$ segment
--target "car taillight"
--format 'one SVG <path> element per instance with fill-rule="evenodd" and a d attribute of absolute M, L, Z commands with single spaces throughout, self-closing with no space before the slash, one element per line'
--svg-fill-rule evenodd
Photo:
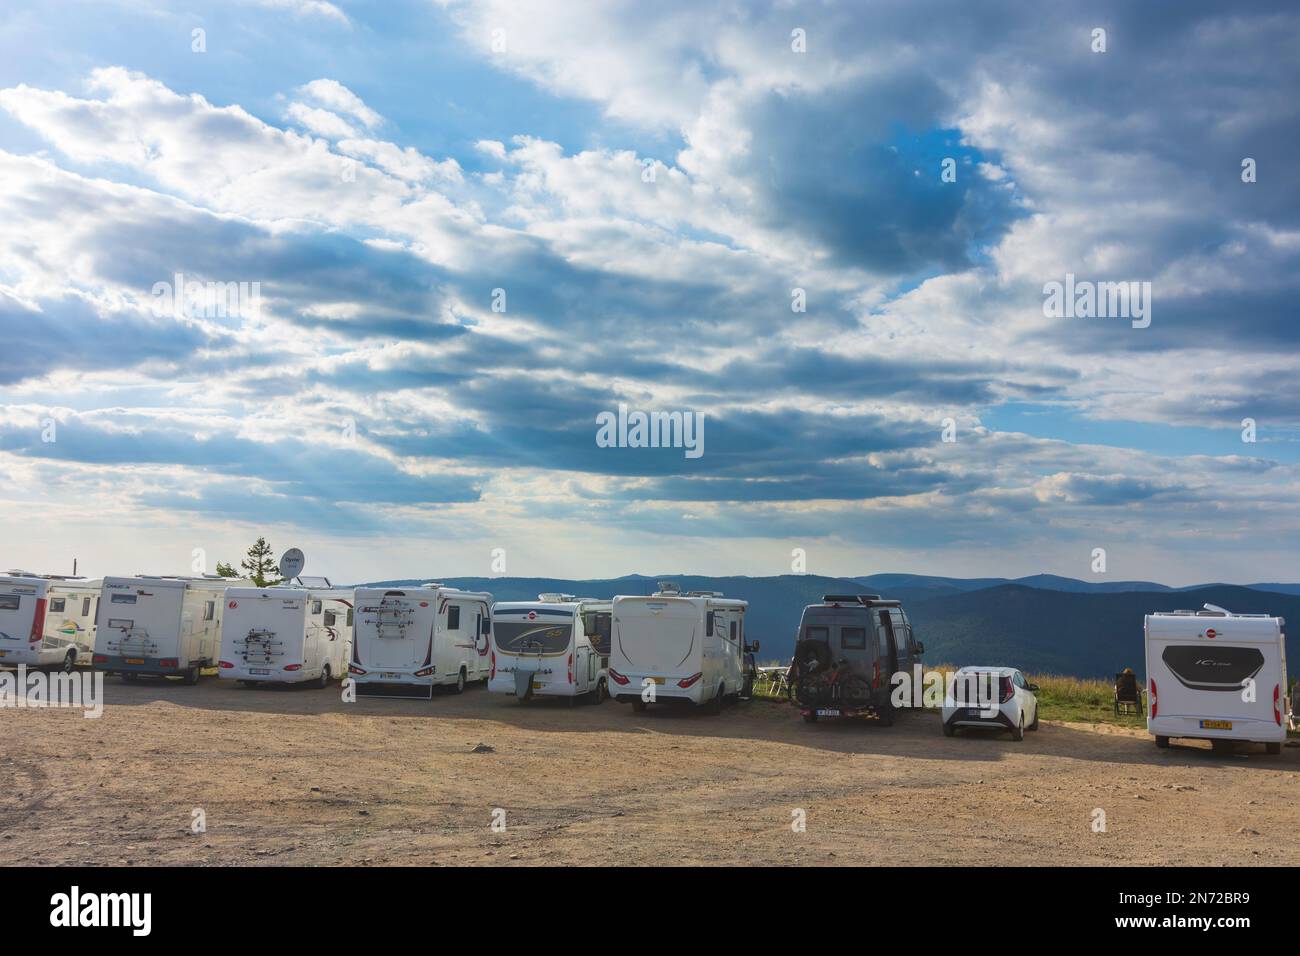
<path fill-rule="evenodd" d="M 354 665 L 350 664 L 348 668 L 349 674 L 356 675 L 364 675 L 368 672 L 361 668 Z"/>
<path fill-rule="evenodd" d="M 568 657 L 567 666 L 567 681 L 570 685 L 574 683 L 573 664 L 573 656 L 571 653 Z"/>
<path fill-rule="evenodd" d="M 301 669 L 302 665 L 298 663 L 294 663 L 285 665 L 283 669 L 286 671 L 297 671 Z"/>
<path fill-rule="evenodd" d="M 694 684 L 702 678 L 702 672 L 697 672 L 696 674 L 678 681 L 678 686 L 681 688 L 688 688 Z"/>
<path fill-rule="evenodd" d="M 1158 709 L 1157 697 L 1158 693 L 1156 683 L 1154 679 L 1149 681 L 1150 718 L 1156 718 Z"/>
<path fill-rule="evenodd" d="M 496 664 L 495 653 L 493 650 L 490 654 L 490 679 L 494 679 L 496 674 Z"/>
<path fill-rule="evenodd" d="M 235 665 L 231 662 L 222 660 L 218 662 L 221 669 L 233 669 Z"/>
<path fill-rule="evenodd" d="M 414 672 L 414 676 L 424 677 L 427 676 L 431 676 L 436 673 L 436 666 L 432 666 L 427 668 L 423 668 Z"/>
<path fill-rule="evenodd" d="M 879 660 L 874 662 L 873 669 L 873 676 L 872 685 L 873 689 L 877 689 L 880 687 L 881 675 L 881 669 Z"/>
<path fill-rule="evenodd" d="M 1275 721 L 1279 727 L 1282 725 L 1282 719 L 1281 696 L 1280 685 L 1275 685 L 1273 697 L 1273 705 Z"/>
<path fill-rule="evenodd" d="M 174 668 L 178 667 L 178 659 L 161 659 L 158 664 L 164 668 Z"/>
<path fill-rule="evenodd" d="M 1000 680 L 1000 702 L 1005 703 L 1011 700 L 1014 694 L 1014 690 L 1012 678 L 1003 676 Z"/>
<path fill-rule="evenodd" d="M 104 664 L 108 662 L 108 656 L 106 655 L 95 654 L 93 657 L 93 664 Z"/>
<path fill-rule="evenodd" d="M 46 613 L 47 602 L 45 598 L 39 598 L 36 602 L 34 615 L 31 629 L 29 637 L 29 643 L 36 643 L 41 641 L 43 636 Z"/>
<path fill-rule="evenodd" d="M 608 668 L 608 674 L 610 678 L 620 685 L 626 685 L 629 683 L 629 679 L 612 668 Z"/>

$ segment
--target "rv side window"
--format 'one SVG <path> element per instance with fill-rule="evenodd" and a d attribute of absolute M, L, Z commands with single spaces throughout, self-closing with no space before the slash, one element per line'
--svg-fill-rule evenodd
<path fill-rule="evenodd" d="M 0 594 L 0 610 L 16 610 L 20 607 L 21 600 L 20 595 L 10 594 Z"/>
<path fill-rule="evenodd" d="M 841 627 L 841 648 L 845 650 L 866 650 L 866 632 L 865 628 L 855 627 Z"/>
<path fill-rule="evenodd" d="M 215 613 L 215 601 L 207 601 L 204 606 L 203 621 L 210 621 L 214 619 Z"/>
<path fill-rule="evenodd" d="M 733 642 L 737 640 L 738 634 L 738 622 L 734 620 L 730 622 L 729 639 Z"/>
<path fill-rule="evenodd" d="M 322 610 L 322 602 L 318 600 L 312 602 L 311 613 L 313 616 L 321 614 Z"/>
<path fill-rule="evenodd" d="M 334 626 L 336 622 L 336 614 L 331 610 L 330 612 L 325 612 L 323 620 L 324 625 L 328 627 Z"/>
<path fill-rule="evenodd" d="M 829 643 L 829 628 L 822 626 L 808 626 L 805 631 L 805 638 L 809 640 L 817 641 Z"/>
<path fill-rule="evenodd" d="M 706 624 L 705 633 L 711 635 L 714 633 L 715 627 L 715 611 L 708 611 L 706 614 Z"/>
<path fill-rule="evenodd" d="M 91 602 L 90 597 L 84 597 L 81 614 L 82 617 L 88 616 L 90 612 Z"/>
<path fill-rule="evenodd" d="M 893 632 L 900 652 L 904 651 L 911 642 L 910 635 L 910 629 L 907 625 L 904 615 L 900 609 L 891 609 L 890 613 Z"/>
<path fill-rule="evenodd" d="M 460 614 L 461 608 L 457 605 L 451 605 L 448 609 L 448 613 L 447 630 L 459 630 L 460 626 Z"/>
<path fill-rule="evenodd" d="M 54 598 L 50 599 L 49 612 L 63 613 L 65 611 L 66 603 L 66 599 L 62 598 Z"/>
<path fill-rule="evenodd" d="M 137 595 L 133 594 L 119 593 L 115 593 L 110 596 L 110 602 L 113 604 L 137 604 Z"/>
<path fill-rule="evenodd" d="M 346 614 L 346 626 L 351 627 L 353 626 L 353 609 L 349 609 Z"/>

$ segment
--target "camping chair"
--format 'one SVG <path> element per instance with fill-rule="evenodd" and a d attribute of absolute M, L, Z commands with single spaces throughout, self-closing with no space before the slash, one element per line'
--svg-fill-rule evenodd
<path fill-rule="evenodd" d="M 1114 712 L 1117 716 L 1123 714 L 1141 715 L 1143 711 L 1142 691 L 1137 682 L 1136 675 L 1130 672 L 1122 672 L 1115 675 L 1114 700 Z"/>

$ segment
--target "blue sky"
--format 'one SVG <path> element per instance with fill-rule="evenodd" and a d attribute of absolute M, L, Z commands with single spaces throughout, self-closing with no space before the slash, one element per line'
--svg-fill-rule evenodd
<path fill-rule="evenodd" d="M 236 557 L 256 534 L 308 550 L 312 571 L 345 580 L 497 573 L 593 577 L 635 572 L 1017 575 L 1240 581 L 1298 579 L 1300 168 L 1296 168 L 1299 14 L 1288 4 L 1105 3 L 897 2 L 842 4 L 280 0 L 156 3 L 10 4 L 0 33 L 0 539 L 7 566 L 102 573 L 186 571 Z M 1043 286 L 1069 275 L 1088 282 L 1151 283 L 1151 323 L 1045 315 Z M 618 406 L 704 415 L 706 449 L 599 447 L 596 418 Z M 176 276 L 259 291 L 242 309 L 159 309 L 155 286 Z"/>

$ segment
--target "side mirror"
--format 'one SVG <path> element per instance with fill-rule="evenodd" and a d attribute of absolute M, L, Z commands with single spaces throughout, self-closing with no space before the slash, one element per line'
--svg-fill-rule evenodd
<path fill-rule="evenodd" d="M 746 651 L 750 652 L 755 653 L 759 652 L 760 648 L 760 641 L 754 641 L 746 645 Z"/>
<path fill-rule="evenodd" d="M 924 654 L 925 648 L 923 642 L 916 642 L 914 645 L 914 650 L 917 655 Z"/>
<path fill-rule="evenodd" d="M 1039 685 L 1031 683 L 1027 685 L 1027 689 L 1032 693 L 1037 693 L 1039 690 Z"/>

